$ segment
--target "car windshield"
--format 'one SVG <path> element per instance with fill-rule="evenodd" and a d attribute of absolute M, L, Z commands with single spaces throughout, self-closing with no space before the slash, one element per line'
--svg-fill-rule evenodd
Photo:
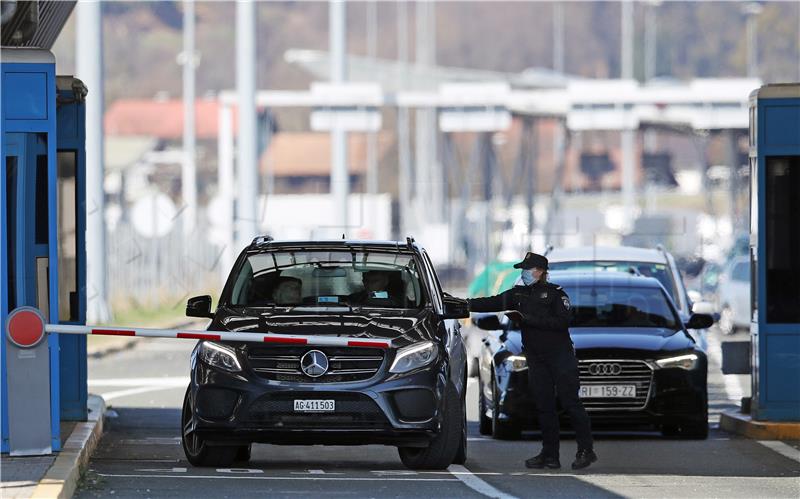
<path fill-rule="evenodd" d="M 645 262 L 625 261 L 570 261 L 566 262 L 551 262 L 548 270 L 557 271 L 563 270 L 584 272 L 599 271 L 622 272 L 637 274 L 649 277 L 653 277 L 657 279 L 667 291 L 675 304 L 680 303 L 676 295 L 675 285 L 668 268 L 666 264 Z"/>
<path fill-rule="evenodd" d="M 358 307 L 416 309 L 424 305 L 424 295 L 417 265 L 411 254 L 385 252 L 312 250 L 292 251 L 287 250 L 251 254 L 239 267 L 232 290 L 230 304 L 236 307 L 338 307 L 343 306 Z"/>
<path fill-rule="evenodd" d="M 578 286 L 565 289 L 571 301 L 571 327 L 660 328 L 675 330 L 681 329 L 680 323 L 662 290 L 654 287 L 591 286 Z"/>

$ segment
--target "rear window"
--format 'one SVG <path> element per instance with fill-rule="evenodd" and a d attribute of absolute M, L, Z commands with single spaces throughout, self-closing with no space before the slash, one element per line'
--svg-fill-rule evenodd
<path fill-rule="evenodd" d="M 578 286 L 566 289 L 571 301 L 571 327 L 662 328 L 677 330 L 682 328 L 662 289 L 650 287 Z"/>
<path fill-rule="evenodd" d="M 551 262 L 549 265 L 549 270 L 564 270 L 584 272 L 599 271 L 624 272 L 629 273 L 637 273 L 647 277 L 653 277 L 658 280 L 669 294 L 675 305 L 680 303 L 675 290 L 675 284 L 670 273 L 668 266 L 664 264 L 644 262 L 622 261 L 575 261 L 573 262 Z"/>
<path fill-rule="evenodd" d="M 229 305 L 236 307 L 271 307 L 278 306 L 329 307 L 346 306 L 376 308 L 421 308 L 424 304 L 422 284 L 416 262 L 411 254 L 379 252 L 315 251 L 304 250 L 300 251 L 276 251 L 249 255 L 237 269 Z"/>

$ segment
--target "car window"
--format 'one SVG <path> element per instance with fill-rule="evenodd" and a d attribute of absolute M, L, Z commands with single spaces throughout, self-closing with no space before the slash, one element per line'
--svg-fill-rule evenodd
<path fill-rule="evenodd" d="M 573 261 L 571 262 L 551 262 L 549 265 L 549 270 L 589 271 L 601 271 L 622 272 L 631 273 L 631 268 L 643 276 L 656 278 L 668 293 L 675 304 L 682 303 L 676 294 L 675 283 L 670 272 L 669 267 L 665 264 L 646 262 L 624 261 Z"/>
<path fill-rule="evenodd" d="M 664 292 L 660 289 L 652 287 L 590 286 L 577 286 L 565 289 L 571 300 L 571 327 L 662 328 L 677 330 L 682 328 L 680 321 L 671 307 Z"/>
<path fill-rule="evenodd" d="M 741 282 L 749 281 L 749 262 L 741 262 L 734 265 L 731 276 L 732 280 L 737 281 L 743 281 Z"/>
<path fill-rule="evenodd" d="M 296 306 L 317 307 L 348 306 L 376 308 L 421 308 L 424 304 L 424 294 L 416 261 L 411 254 L 359 251 L 361 252 L 304 250 L 300 251 L 273 251 L 249 255 L 238 268 L 229 302 L 231 306 L 250 307 Z"/>

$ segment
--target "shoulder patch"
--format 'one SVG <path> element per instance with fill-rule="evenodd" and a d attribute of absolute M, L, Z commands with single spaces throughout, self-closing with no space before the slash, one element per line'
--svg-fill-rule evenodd
<path fill-rule="evenodd" d="M 570 310 L 570 303 L 569 299 L 566 295 L 562 295 L 561 299 L 566 309 L 566 310 Z"/>

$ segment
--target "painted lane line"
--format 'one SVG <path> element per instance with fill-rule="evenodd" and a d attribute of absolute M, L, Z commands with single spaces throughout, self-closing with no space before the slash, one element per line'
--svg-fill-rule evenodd
<path fill-rule="evenodd" d="M 406 478 L 384 477 L 352 477 L 304 476 L 285 477 L 283 476 L 259 476 L 239 475 L 235 476 L 185 475 L 165 475 L 127 474 L 97 473 L 97 475 L 102 477 L 123 478 L 169 478 L 192 479 L 260 480 L 287 481 L 354 481 L 383 482 L 388 481 L 411 482 L 456 482 L 460 480 L 454 478 Z M 506 498 L 510 498 L 513 496 L 502 496 Z"/>
<path fill-rule="evenodd" d="M 100 387 L 104 386 L 125 387 L 160 386 L 187 386 L 190 381 L 190 376 L 176 376 L 172 377 L 156 377 L 124 378 L 114 378 L 94 379 L 90 378 L 88 381 L 89 386 L 95 386 Z"/>
<path fill-rule="evenodd" d="M 115 399 L 123 397 L 156 391 L 180 388 L 176 386 L 157 386 L 155 387 L 150 386 L 146 387 L 134 388 L 129 389 L 109 392 L 102 393 L 100 394 L 106 402 Z"/>
<path fill-rule="evenodd" d="M 450 465 L 447 470 L 460 481 L 474 491 L 487 497 L 498 499 L 514 499 L 516 498 L 497 489 L 488 483 L 476 476 L 463 466 L 459 465 Z"/>
<path fill-rule="evenodd" d="M 769 441 L 759 440 L 758 443 L 782 455 L 783 456 L 793 460 L 796 462 L 800 463 L 800 450 L 796 449 L 782 441 Z"/>

